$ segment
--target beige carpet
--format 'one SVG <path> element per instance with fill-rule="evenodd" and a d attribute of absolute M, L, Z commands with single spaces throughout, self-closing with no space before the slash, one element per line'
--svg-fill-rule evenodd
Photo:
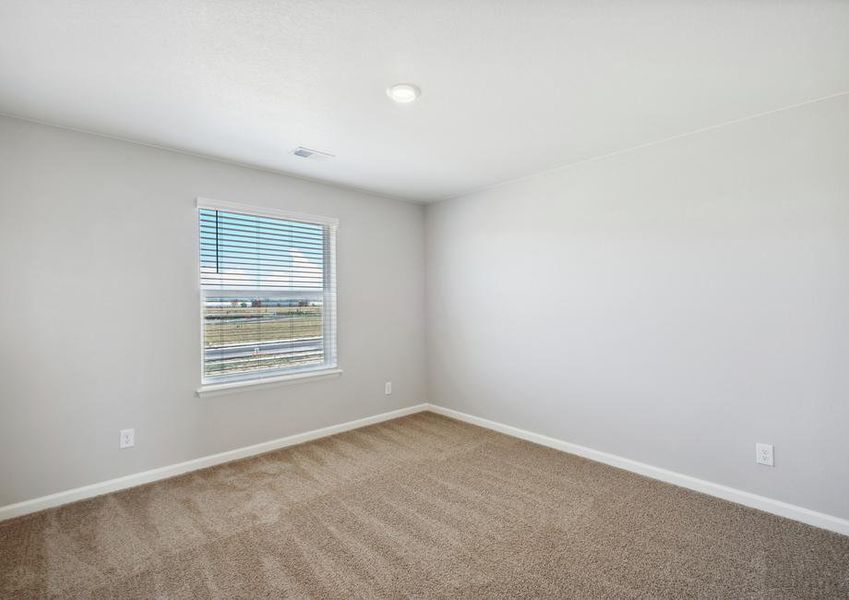
<path fill-rule="evenodd" d="M 0 524 L 0 597 L 5 598 L 555 598 L 732 598 L 782 599 L 849 598 L 849 539 L 431 414 L 424 413 L 37 514 Z"/>

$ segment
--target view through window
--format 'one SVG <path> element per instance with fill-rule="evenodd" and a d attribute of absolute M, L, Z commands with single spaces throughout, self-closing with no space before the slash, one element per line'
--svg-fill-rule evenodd
<path fill-rule="evenodd" d="M 200 274 L 203 320 L 203 383 L 272 377 L 289 373 L 335 367 L 335 280 L 334 276 L 335 224 L 331 222 L 312 222 L 304 217 L 300 220 L 200 206 L 198 212 L 200 231 Z"/>

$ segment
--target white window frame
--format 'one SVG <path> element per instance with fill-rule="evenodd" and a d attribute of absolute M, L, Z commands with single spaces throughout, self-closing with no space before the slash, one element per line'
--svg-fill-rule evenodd
<path fill-rule="evenodd" d="M 336 233 L 339 221 L 335 218 L 294 212 L 274 208 L 262 207 L 198 197 L 194 209 L 197 228 L 194 248 L 197 262 L 197 281 L 199 311 L 200 385 L 196 391 L 198 396 L 214 395 L 236 391 L 248 387 L 260 387 L 293 383 L 309 380 L 323 379 L 340 376 L 343 372 L 338 363 L 338 328 L 336 298 Z M 205 292 L 201 284 L 200 229 L 198 214 L 199 209 L 218 210 L 265 217 L 304 222 L 327 227 L 328 240 L 323 266 L 329 277 L 325 277 L 323 303 L 323 322 L 325 362 L 318 366 L 299 369 L 284 369 L 270 370 L 265 374 L 256 374 L 242 377 L 235 375 L 224 378 L 206 378 L 204 371 L 204 344 L 203 340 Z M 253 295 L 275 294 L 271 292 L 242 290 Z"/>

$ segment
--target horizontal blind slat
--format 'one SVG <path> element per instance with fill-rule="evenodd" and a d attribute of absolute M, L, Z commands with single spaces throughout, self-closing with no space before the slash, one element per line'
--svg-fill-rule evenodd
<path fill-rule="evenodd" d="M 309 254 L 321 256 L 323 252 L 321 248 L 303 245 L 299 245 L 295 243 L 268 243 L 264 242 L 260 244 L 232 238 L 232 236 L 227 236 L 221 235 L 214 241 L 214 247 L 219 248 L 232 248 L 242 250 L 262 251 L 272 253 L 279 251 L 297 251 L 302 254 Z M 201 238 L 204 244 L 210 246 L 210 234 L 207 234 Z"/>

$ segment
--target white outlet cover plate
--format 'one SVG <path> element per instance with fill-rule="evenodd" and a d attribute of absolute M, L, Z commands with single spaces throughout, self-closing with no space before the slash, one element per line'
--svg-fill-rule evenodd
<path fill-rule="evenodd" d="M 774 466 L 774 460 L 773 445 L 764 443 L 756 443 L 756 463 L 768 466 Z"/>
<path fill-rule="evenodd" d="M 125 429 L 120 431 L 120 448 L 128 448 L 134 446 L 134 429 Z"/>

